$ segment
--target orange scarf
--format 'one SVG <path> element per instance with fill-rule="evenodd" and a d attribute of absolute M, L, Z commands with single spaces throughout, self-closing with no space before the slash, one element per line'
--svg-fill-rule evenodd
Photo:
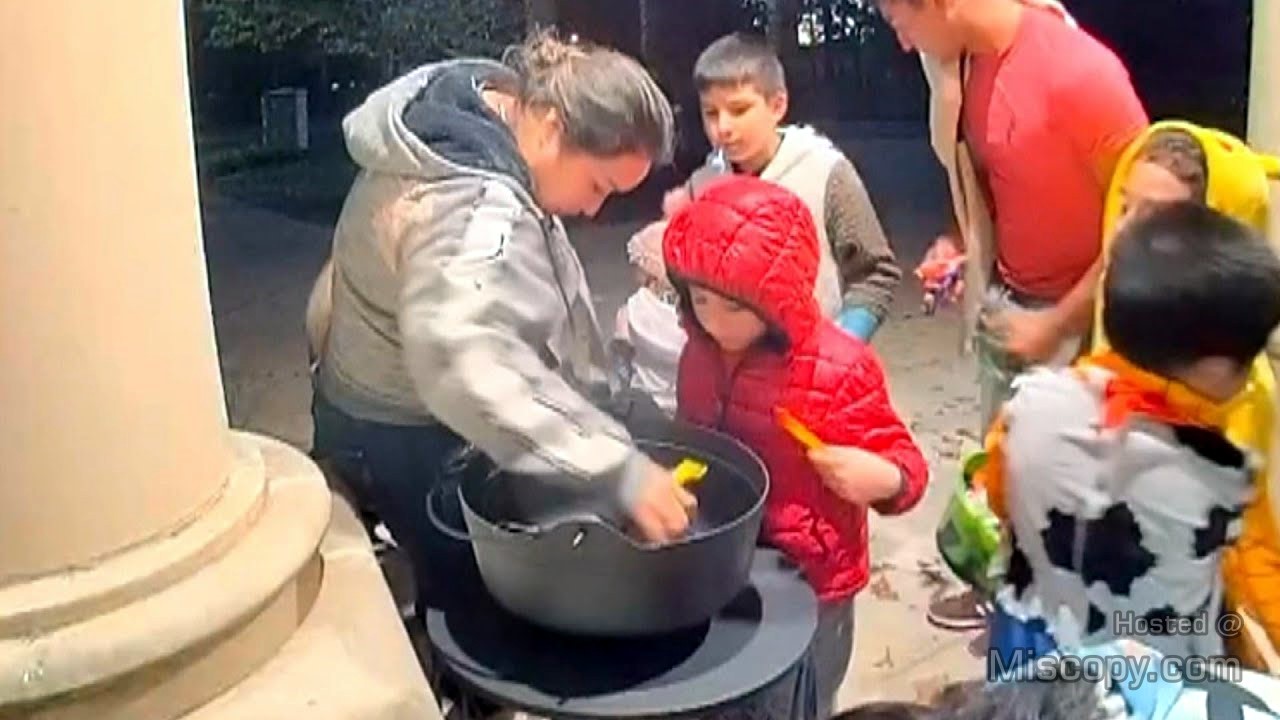
<path fill-rule="evenodd" d="M 1189 425 L 1218 430 L 1222 430 L 1233 402 L 1219 403 L 1177 381 L 1168 379 L 1137 367 L 1113 351 L 1106 350 L 1080 360 L 1080 365 L 1091 365 L 1109 371 L 1111 375 L 1104 390 L 1104 426 L 1112 429 L 1122 424 L 1132 415 L 1140 414 L 1161 422 L 1177 425 Z"/>

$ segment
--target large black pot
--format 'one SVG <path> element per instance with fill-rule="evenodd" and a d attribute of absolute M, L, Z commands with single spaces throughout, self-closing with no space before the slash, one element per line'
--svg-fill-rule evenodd
<path fill-rule="evenodd" d="M 750 450 L 725 435 L 678 423 L 666 423 L 664 427 L 650 425 L 635 442 L 654 460 L 669 467 L 690 455 L 709 463 L 709 473 L 691 489 L 698 498 L 698 513 L 689 533 L 683 539 L 660 547 L 638 543 L 612 520 L 573 504 L 574 494 L 531 478 L 508 475 L 474 461 L 461 475 L 459 498 L 482 581 L 496 601 L 513 614 L 547 628 L 572 634 L 615 637 L 659 634 L 698 625 L 716 614 L 746 586 L 761 523 L 768 478 L 764 465 Z M 456 535 L 457 529 L 439 528 Z"/>

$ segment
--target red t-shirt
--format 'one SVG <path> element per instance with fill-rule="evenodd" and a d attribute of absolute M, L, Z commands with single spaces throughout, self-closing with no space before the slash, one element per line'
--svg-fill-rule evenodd
<path fill-rule="evenodd" d="M 1004 53 L 973 55 L 965 91 L 962 133 L 973 155 L 994 217 L 998 273 L 1009 287 L 1026 295 L 1048 301 L 1059 301 L 1081 278 L 1100 253 L 1103 206 L 1111 172 L 1121 152 L 1148 124 L 1147 116 L 1133 88 L 1127 71 L 1113 52 L 1083 30 L 1072 27 L 1051 11 L 1026 7 L 1013 43 Z"/>

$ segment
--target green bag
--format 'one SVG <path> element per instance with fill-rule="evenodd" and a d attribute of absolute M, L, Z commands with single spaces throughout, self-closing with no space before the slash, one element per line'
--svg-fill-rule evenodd
<path fill-rule="evenodd" d="M 1003 571 L 1000 561 L 1002 534 L 999 520 L 991 510 L 984 497 L 973 489 L 973 477 L 988 459 L 985 451 L 976 451 L 965 460 L 958 483 L 936 533 L 936 540 L 939 552 L 950 569 L 961 579 L 986 596 L 993 596 L 1002 579 Z"/>

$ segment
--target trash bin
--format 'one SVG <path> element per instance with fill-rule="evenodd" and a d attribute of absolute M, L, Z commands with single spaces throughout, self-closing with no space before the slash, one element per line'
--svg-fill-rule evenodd
<path fill-rule="evenodd" d="M 263 94 L 261 101 L 261 111 L 263 134 L 263 147 L 274 150 L 303 151 L 309 147 L 307 101 L 307 92 L 305 88 L 286 87 L 270 90 Z"/>

